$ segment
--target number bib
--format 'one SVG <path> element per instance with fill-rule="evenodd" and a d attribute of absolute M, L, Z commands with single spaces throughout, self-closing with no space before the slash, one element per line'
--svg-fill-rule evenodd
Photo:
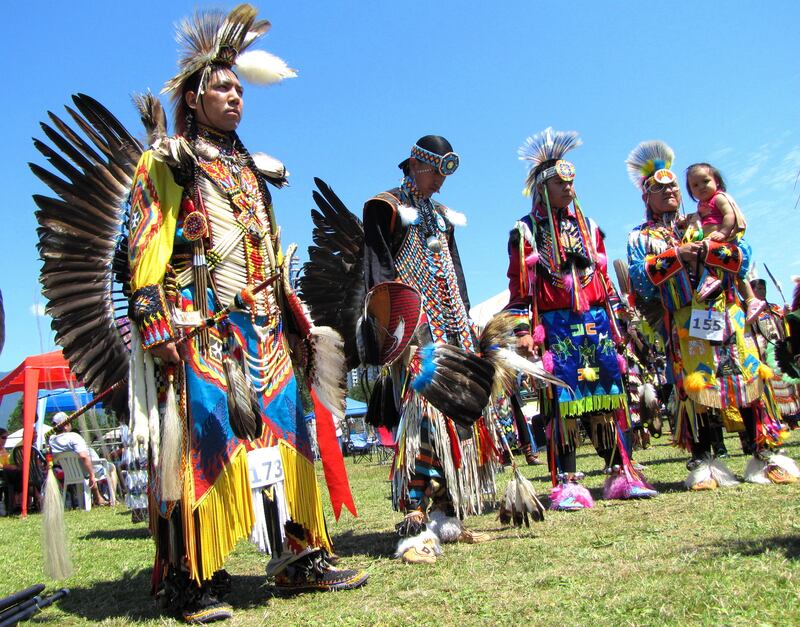
<path fill-rule="evenodd" d="M 284 477 L 282 462 L 278 445 L 273 447 L 256 449 L 252 450 L 247 453 L 248 459 L 248 463 L 252 488 L 261 488 L 282 481 Z"/>
<path fill-rule="evenodd" d="M 693 337 L 710 341 L 721 342 L 723 339 L 724 325 L 724 312 L 707 309 L 692 309 L 689 328 L 689 335 Z"/>

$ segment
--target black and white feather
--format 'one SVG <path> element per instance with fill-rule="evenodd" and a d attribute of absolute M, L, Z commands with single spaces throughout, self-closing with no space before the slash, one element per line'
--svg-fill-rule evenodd
<path fill-rule="evenodd" d="M 304 264 L 300 284 L 300 297 L 307 306 L 314 325 L 335 328 L 344 339 L 344 352 L 348 371 L 360 365 L 356 340 L 356 325 L 363 311 L 365 292 L 363 270 L 363 249 L 364 233 L 362 223 L 344 204 L 328 185 L 322 180 L 314 178 L 317 189 L 312 194 L 318 209 L 311 210 L 314 227 L 312 234 L 314 245 L 309 247 L 309 261 Z"/>
<path fill-rule="evenodd" d="M 98 393 L 127 376 L 130 334 L 127 316 L 128 290 L 127 234 L 124 219 L 125 207 L 136 164 L 144 148 L 105 107 L 87 95 L 73 95 L 74 108 L 66 106 L 67 112 L 79 131 L 54 114 L 48 113 L 50 122 L 40 124 L 50 144 L 34 138 L 34 145 L 50 164 L 50 170 L 34 163 L 29 164 L 34 174 L 54 192 L 55 196 L 35 195 L 39 254 L 43 262 L 40 276 L 43 294 L 47 300 L 46 313 L 52 317 L 52 327 L 74 374 L 91 390 Z"/>
<path fill-rule="evenodd" d="M 500 503 L 498 518 L 502 524 L 512 524 L 518 527 L 523 526 L 530 527 L 530 521 L 539 522 L 544 521 L 545 508 L 539 500 L 530 481 L 524 477 L 515 464 L 512 478 L 508 483 L 503 497 Z"/>

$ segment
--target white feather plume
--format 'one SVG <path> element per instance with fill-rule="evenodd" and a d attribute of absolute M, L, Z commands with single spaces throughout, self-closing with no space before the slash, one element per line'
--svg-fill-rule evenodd
<path fill-rule="evenodd" d="M 255 152 L 251 154 L 256 168 L 262 173 L 274 178 L 286 178 L 290 175 L 284 164 L 279 160 L 263 152 Z"/>
<path fill-rule="evenodd" d="M 634 185 L 641 189 L 643 180 L 653 174 L 657 168 L 655 166 L 655 161 L 663 161 L 666 168 L 670 168 L 674 159 L 674 152 L 669 145 L 660 140 L 651 140 L 640 143 L 632 150 L 626 160 L 629 176 Z"/>
<path fill-rule="evenodd" d="M 343 349 L 345 345 L 340 334 L 330 327 L 320 326 L 311 328 L 310 341 L 312 349 L 313 369 L 311 376 L 311 384 L 322 404 L 338 419 L 343 419 L 346 405 L 346 360 Z"/>
<path fill-rule="evenodd" d="M 745 482 L 763 485 L 769 485 L 772 484 L 766 474 L 767 463 L 752 456 L 747 462 L 744 473 Z"/>
<path fill-rule="evenodd" d="M 640 402 L 652 411 L 656 410 L 659 406 L 659 400 L 655 389 L 653 385 L 649 383 L 645 383 L 640 389 Z"/>
<path fill-rule="evenodd" d="M 237 74 L 248 82 L 257 85 L 269 85 L 279 83 L 285 79 L 297 77 L 297 72 L 288 66 L 284 60 L 263 50 L 250 50 L 239 55 L 236 59 L 236 66 Z"/>
<path fill-rule="evenodd" d="M 539 380 L 572 390 L 568 384 L 559 378 L 546 371 L 541 362 L 542 361 L 531 361 L 521 356 L 517 353 L 507 348 L 502 348 L 498 349 L 498 356 L 507 366 L 531 376 L 535 379 Z"/>
<path fill-rule="evenodd" d="M 446 207 L 445 212 L 445 217 L 450 224 L 461 227 L 466 226 L 467 222 L 466 215 L 462 213 Z"/>
<path fill-rule="evenodd" d="M 429 520 L 427 524 L 427 528 L 438 536 L 441 541 L 445 543 L 457 542 L 463 530 L 463 525 L 458 518 L 448 516 L 440 510 L 432 510 L 429 515 Z"/>
<path fill-rule="evenodd" d="M 731 487 L 739 484 L 739 482 L 731 471 L 719 459 L 711 459 L 709 463 L 711 475 L 720 487 Z"/>
<path fill-rule="evenodd" d="M 417 220 L 418 216 L 418 212 L 415 208 L 408 205 L 400 204 L 397 209 L 401 219 L 402 224 L 405 226 L 412 224 Z"/>

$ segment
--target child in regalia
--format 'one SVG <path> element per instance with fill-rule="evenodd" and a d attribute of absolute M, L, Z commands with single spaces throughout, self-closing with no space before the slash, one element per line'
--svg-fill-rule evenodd
<path fill-rule="evenodd" d="M 718 169 L 707 163 L 697 163 L 688 167 L 686 173 L 686 185 L 689 196 L 698 203 L 697 210 L 702 228 L 703 239 L 733 242 L 738 240 L 745 233 L 746 221 L 734 199 L 727 193 L 724 180 Z M 746 317 L 748 323 L 753 323 L 766 307 L 766 303 L 755 296 L 749 283 L 739 275 L 736 279 L 737 288 L 747 304 Z M 698 300 L 704 300 L 717 294 L 722 285 L 722 280 L 716 273 L 705 269 L 705 275 L 698 288 Z"/>

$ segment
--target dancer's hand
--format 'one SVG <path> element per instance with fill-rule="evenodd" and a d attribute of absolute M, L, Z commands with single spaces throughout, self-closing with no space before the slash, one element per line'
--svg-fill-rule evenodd
<path fill-rule="evenodd" d="M 698 255 L 703 245 L 701 242 L 691 242 L 689 243 L 685 243 L 678 247 L 678 253 L 683 262 L 690 263 L 696 263 Z"/>
<path fill-rule="evenodd" d="M 160 359 L 164 364 L 178 364 L 180 361 L 180 357 L 175 342 L 170 341 L 166 343 L 155 346 L 149 349 L 149 351 L 152 357 Z"/>
<path fill-rule="evenodd" d="M 533 336 L 530 334 L 523 335 L 517 336 L 517 348 L 519 353 L 524 355 L 528 354 L 530 355 L 534 355 L 534 343 Z"/>

